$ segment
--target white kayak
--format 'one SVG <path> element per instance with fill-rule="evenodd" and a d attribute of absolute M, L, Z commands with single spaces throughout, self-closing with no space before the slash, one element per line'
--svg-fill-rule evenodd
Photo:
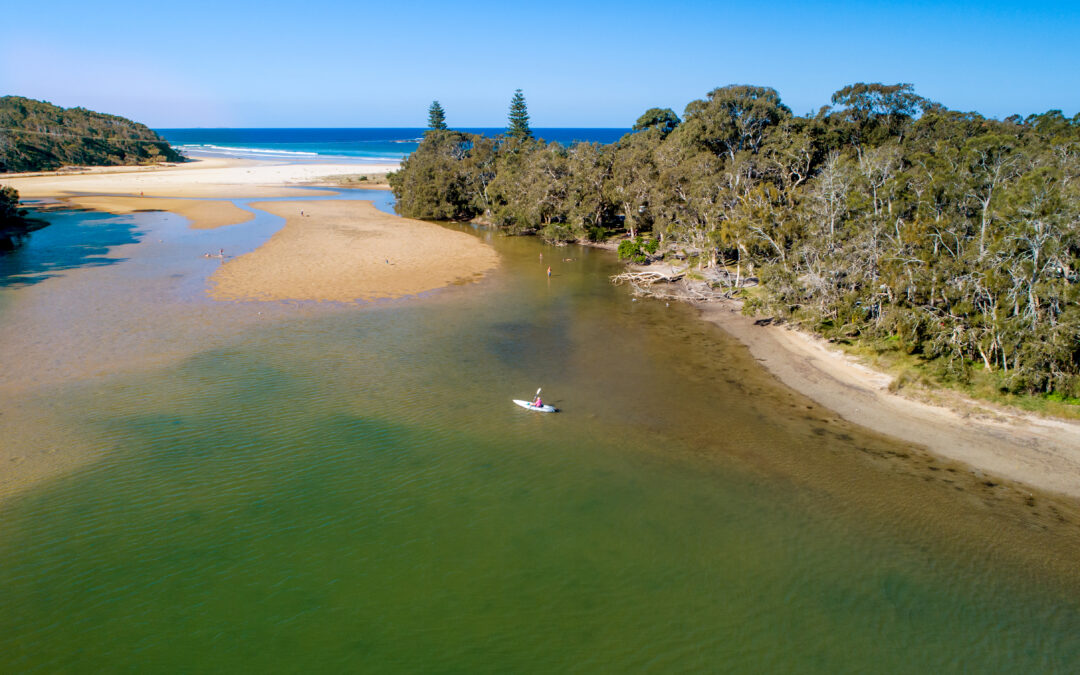
<path fill-rule="evenodd" d="M 556 408 L 550 405 L 534 406 L 531 402 L 522 400 L 513 399 L 514 403 L 522 407 L 533 411 L 549 413 L 557 412 Z"/>

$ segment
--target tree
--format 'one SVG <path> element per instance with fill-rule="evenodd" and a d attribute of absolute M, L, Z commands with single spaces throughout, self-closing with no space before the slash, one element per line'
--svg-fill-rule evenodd
<path fill-rule="evenodd" d="M 475 138 L 470 135 L 448 130 L 429 130 L 416 150 L 403 161 L 399 170 L 388 175 L 388 181 L 397 199 L 397 208 L 403 216 L 436 220 L 467 220 L 478 214 L 463 168 Z"/>
<path fill-rule="evenodd" d="M 447 130 L 445 118 L 445 112 L 438 100 L 434 100 L 429 108 L 428 128 L 434 130 Z"/>
<path fill-rule="evenodd" d="M 529 124 L 529 115 L 527 109 L 525 98 L 521 89 L 517 89 L 511 101 L 509 112 L 509 123 L 507 132 L 510 136 L 521 139 L 528 138 L 532 138 L 532 134 Z"/>
<path fill-rule="evenodd" d="M 492 139 L 433 129 L 390 181 L 403 214 L 436 219 L 480 217 L 505 232 L 534 232 L 552 241 L 604 237 L 621 229 L 630 235 L 619 252 L 643 259 L 641 230 L 651 228 L 654 251 L 698 266 L 704 279 L 741 294 L 744 274 L 758 281 L 743 308 L 761 309 L 829 336 L 863 342 L 874 349 L 899 349 L 921 361 L 921 373 L 947 384 L 975 376 L 1003 391 L 1080 397 L 1080 116 L 1068 119 L 1058 111 L 1001 121 L 952 110 L 917 97 L 908 85 L 857 84 L 837 91 L 830 106 L 815 115 L 794 116 L 771 88 L 738 85 L 720 88 L 687 106 L 683 122 L 669 109 L 648 109 L 615 145 L 543 143 L 531 137 L 524 97 L 516 91 L 507 134 Z"/>
<path fill-rule="evenodd" d="M 20 216 L 19 207 L 19 196 L 17 191 L 9 186 L 0 186 L 0 227 L 6 224 L 10 221 L 14 221 Z"/>
<path fill-rule="evenodd" d="M 9 186 L 0 186 L 0 251 L 11 250 L 22 235 L 45 226 L 47 222 L 42 220 L 27 218 L 27 210 L 19 208 L 19 196 L 17 191 Z"/>
<path fill-rule="evenodd" d="M 832 95 L 831 102 L 836 106 L 840 106 L 839 116 L 853 126 L 852 144 L 860 146 L 868 140 L 879 141 L 884 137 L 902 135 L 902 126 L 921 112 L 935 105 L 931 102 L 915 94 L 912 84 L 903 83 L 892 85 L 856 83 L 843 88 Z M 881 130 L 875 138 L 874 130 Z"/>
<path fill-rule="evenodd" d="M 655 128 L 660 130 L 661 138 L 664 138 L 673 131 L 681 122 L 680 118 L 669 108 L 651 108 L 638 118 L 633 127 L 633 131 L 643 131 Z"/>
<path fill-rule="evenodd" d="M 663 138 L 663 131 L 656 127 L 651 127 L 642 133 L 631 134 L 624 137 L 617 146 L 612 165 L 612 176 L 608 184 L 611 201 L 618 205 L 624 216 L 624 226 L 631 238 L 636 237 L 641 226 L 648 222 L 651 216 L 648 211 L 650 193 L 658 178 L 658 172 L 653 159 L 653 154 Z"/>
<path fill-rule="evenodd" d="M 718 156 L 726 156 L 734 161 L 736 153 L 744 150 L 756 153 L 761 145 L 767 128 L 790 116 L 792 112 L 781 101 L 779 95 L 774 89 L 744 85 L 731 85 L 715 89 L 707 94 L 707 99 L 694 101 L 687 105 L 685 112 L 686 122 L 680 126 L 680 133 L 685 133 L 688 140 Z"/>

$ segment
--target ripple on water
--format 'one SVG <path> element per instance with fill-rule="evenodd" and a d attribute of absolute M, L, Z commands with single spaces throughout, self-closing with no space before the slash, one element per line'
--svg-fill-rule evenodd
<path fill-rule="evenodd" d="M 1052 549 L 1063 529 L 1042 537 L 993 509 L 925 483 L 921 476 L 880 468 L 879 458 L 917 453 L 841 423 L 764 377 L 746 353 L 681 309 L 634 303 L 604 283 L 609 260 L 588 252 L 549 286 L 537 275 L 535 242 L 499 240 L 506 263 L 485 288 L 387 307 L 280 315 L 222 337 L 213 326 L 183 334 L 181 348 L 157 367 L 46 388 L 51 423 L 101 446 L 105 459 L 6 503 L 0 526 L 0 670 L 118 670 L 161 664 L 185 670 L 692 670 L 953 670 L 1065 670 L 1080 657 L 1080 612 L 1068 578 L 1039 573 L 1023 550 Z M 565 413 L 536 416 L 509 404 L 541 387 Z M 147 309 L 164 333 L 191 319 L 176 308 Z"/>

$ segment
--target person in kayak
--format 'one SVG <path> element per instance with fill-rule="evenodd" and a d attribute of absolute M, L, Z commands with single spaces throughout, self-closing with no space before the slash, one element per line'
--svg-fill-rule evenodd
<path fill-rule="evenodd" d="M 538 393 L 533 403 L 533 406 L 539 408 L 544 406 L 542 399 L 539 393 Z"/>

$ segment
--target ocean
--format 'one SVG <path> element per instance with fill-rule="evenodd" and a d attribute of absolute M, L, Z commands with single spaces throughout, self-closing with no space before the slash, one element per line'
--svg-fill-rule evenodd
<path fill-rule="evenodd" d="M 325 161 L 367 163 L 399 161 L 416 149 L 426 129 L 422 128 L 189 128 L 155 130 L 180 151 L 190 156 L 305 161 Z M 612 143 L 627 133 L 629 129 L 607 128 L 538 128 L 533 130 L 535 137 L 568 145 L 577 142 Z M 460 131 L 493 136 L 505 132 L 505 128 L 465 128 Z"/>

